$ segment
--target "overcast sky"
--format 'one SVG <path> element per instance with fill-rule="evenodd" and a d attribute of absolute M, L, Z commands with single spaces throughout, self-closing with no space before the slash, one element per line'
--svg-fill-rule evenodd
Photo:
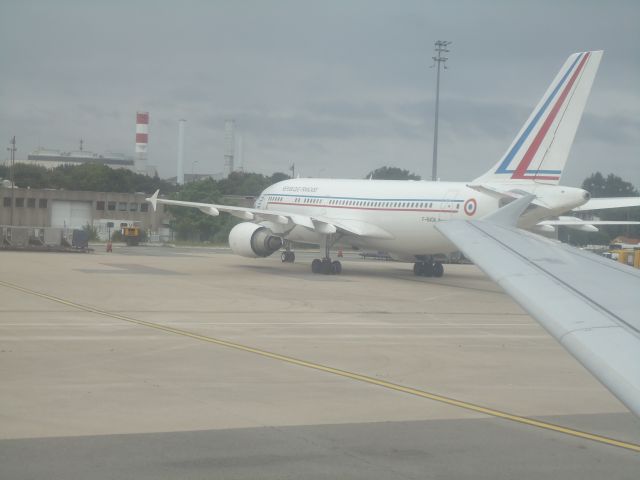
<path fill-rule="evenodd" d="M 442 76 L 439 154 L 439 176 L 444 180 L 470 180 L 489 169 L 501 156 L 569 53 L 603 48 L 605 52 L 562 182 L 575 186 L 595 170 L 616 173 L 640 188 L 640 3 L 636 1 L 497 1 L 280 1 L 141 1 L 1 0 L 0 5 L 0 133 L 5 142 L 16 134 L 20 159 L 39 146 L 67 151 L 76 149 L 82 137 L 86 149 L 101 153 L 111 151 L 134 155 L 135 111 L 150 111 L 149 163 L 156 165 L 162 177 L 175 176 L 178 119 L 187 119 L 185 172 L 214 173 L 223 171 L 223 131 L 225 118 L 233 118 L 243 141 L 245 170 L 268 174 L 287 170 L 293 162 L 301 176 L 363 177 L 368 171 L 386 165 L 402 167 L 429 178 L 431 170 L 436 69 L 431 69 L 434 40 L 452 40 L 448 69 Z"/>

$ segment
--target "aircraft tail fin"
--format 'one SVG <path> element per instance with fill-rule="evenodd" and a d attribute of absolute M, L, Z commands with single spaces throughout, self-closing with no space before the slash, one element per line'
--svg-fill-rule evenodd
<path fill-rule="evenodd" d="M 602 56 L 602 51 L 579 52 L 570 55 L 500 161 L 486 173 L 472 182 L 474 184 L 500 182 L 517 183 L 521 184 L 532 183 L 558 184 L 564 168 Z"/>

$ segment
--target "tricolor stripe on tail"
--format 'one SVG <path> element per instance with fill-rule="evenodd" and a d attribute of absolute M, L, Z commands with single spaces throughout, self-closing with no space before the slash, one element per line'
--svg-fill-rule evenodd
<path fill-rule="evenodd" d="M 567 60 L 501 160 L 488 172 L 472 183 L 503 182 L 527 183 L 532 181 L 555 184 L 559 182 L 564 167 L 600 61 L 602 51 L 574 53 Z"/>

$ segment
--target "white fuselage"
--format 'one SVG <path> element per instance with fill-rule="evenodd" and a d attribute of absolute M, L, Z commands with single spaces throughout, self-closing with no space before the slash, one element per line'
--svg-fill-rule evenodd
<path fill-rule="evenodd" d="M 499 198 L 485 194 L 468 187 L 466 183 L 456 182 L 328 179 L 315 179 L 307 178 L 287 180 L 273 185 L 263 191 L 256 201 L 255 208 L 302 215 L 324 220 L 363 222 L 377 227 L 391 234 L 391 238 L 373 238 L 366 236 L 345 235 L 338 239 L 338 244 L 388 252 L 397 258 L 412 261 L 417 257 L 449 253 L 458 250 L 433 227 L 436 222 L 458 219 L 482 218 L 498 209 L 500 205 Z M 586 201 L 583 190 L 569 187 L 535 184 L 511 186 L 536 194 L 547 208 L 534 209 L 523 216 L 522 226 L 533 226 L 543 217 L 564 212 Z M 279 232 L 288 239 L 296 242 L 320 244 L 321 234 L 301 226 Z"/>

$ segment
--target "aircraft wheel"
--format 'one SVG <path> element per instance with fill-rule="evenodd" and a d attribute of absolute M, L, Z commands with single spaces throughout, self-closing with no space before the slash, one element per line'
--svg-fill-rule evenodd
<path fill-rule="evenodd" d="M 415 262 L 413 267 L 413 271 L 416 276 L 422 276 L 424 273 L 424 263 L 422 262 Z"/>
<path fill-rule="evenodd" d="M 439 278 L 443 276 L 444 270 L 443 264 L 439 262 L 435 262 L 433 266 L 433 276 Z"/>
<path fill-rule="evenodd" d="M 321 260 L 317 259 L 315 259 L 312 261 L 311 268 L 313 273 L 321 273 L 322 269 L 322 264 Z"/>
<path fill-rule="evenodd" d="M 336 274 L 340 274 L 342 270 L 342 267 L 340 262 L 338 261 L 333 261 L 332 264 L 332 273 Z"/>
<path fill-rule="evenodd" d="M 333 266 L 330 259 L 326 258 L 322 260 L 321 265 L 321 272 L 324 274 L 332 274 L 333 272 Z"/>
<path fill-rule="evenodd" d="M 434 265 L 431 263 L 424 263 L 424 269 L 422 275 L 426 277 L 429 277 L 433 276 L 434 270 Z"/>
<path fill-rule="evenodd" d="M 283 264 L 284 262 L 289 263 L 293 263 L 295 260 L 295 256 L 294 252 L 288 251 L 284 251 L 286 252 L 282 252 L 281 257 Z"/>

